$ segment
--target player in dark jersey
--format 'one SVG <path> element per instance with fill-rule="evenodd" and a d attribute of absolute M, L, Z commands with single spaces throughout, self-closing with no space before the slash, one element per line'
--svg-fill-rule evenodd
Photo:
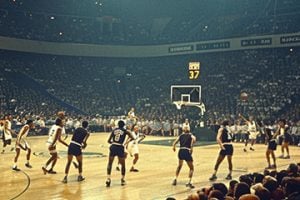
<path fill-rule="evenodd" d="M 190 170 L 189 173 L 189 181 L 186 185 L 187 187 L 194 188 L 194 187 L 191 182 L 193 174 L 194 168 L 192 154 L 193 148 L 193 144 L 194 144 L 196 140 L 195 136 L 194 136 L 191 134 L 188 126 L 184 126 L 183 128 L 183 132 L 173 143 L 173 150 L 175 153 L 176 149 L 176 145 L 179 141 L 180 147 L 180 149 L 178 153 L 178 157 L 179 161 L 178 166 L 176 170 L 176 176 L 172 184 L 173 185 L 175 186 L 177 183 L 177 179 L 178 177 L 183 164 L 183 161 L 186 161 L 187 165 L 188 165 Z"/>
<path fill-rule="evenodd" d="M 291 141 L 292 143 L 292 138 L 290 134 L 289 133 L 289 127 L 287 125 L 286 120 L 282 119 L 281 119 L 278 121 L 279 125 L 279 143 L 281 146 L 281 150 L 282 154 L 279 157 L 279 158 L 288 159 L 290 158 L 289 149 L 289 145 Z M 284 149 L 286 150 L 287 156 L 284 156 Z"/>
<path fill-rule="evenodd" d="M 217 179 L 217 176 L 216 176 L 219 166 L 226 156 L 227 156 L 228 163 L 229 169 L 229 173 L 226 178 L 226 180 L 231 180 L 232 178 L 232 160 L 233 150 L 232 139 L 232 135 L 228 130 L 229 122 L 228 120 L 224 120 L 222 123 L 222 126 L 219 128 L 218 133 L 216 138 L 217 142 L 220 146 L 221 150 L 220 149 L 219 155 L 216 162 L 214 169 L 215 170 L 213 174 L 209 179 L 211 181 L 213 181 Z"/>
<path fill-rule="evenodd" d="M 121 184 L 122 186 L 126 184 L 125 179 L 125 170 L 126 172 L 125 165 L 125 159 L 124 144 L 127 134 L 131 139 L 135 139 L 130 132 L 125 129 L 125 122 L 121 119 L 118 123 L 118 128 L 114 129 L 110 135 L 108 139 L 108 143 L 110 143 L 110 150 L 108 163 L 107 168 L 107 177 L 106 186 L 110 188 L 111 180 L 111 174 L 112 166 L 115 156 L 117 156 L 121 165 L 121 175 L 122 173 Z"/>
<path fill-rule="evenodd" d="M 68 148 L 68 159 L 65 170 L 65 176 L 62 182 L 65 183 L 67 183 L 67 178 L 72 160 L 74 155 L 76 157 L 78 164 L 78 170 L 79 174 L 77 180 L 79 182 L 84 180 L 85 179 L 82 175 L 82 149 L 84 149 L 87 145 L 87 143 L 86 143 L 89 136 L 89 132 L 87 131 L 88 123 L 87 121 L 83 121 L 82 123 L 82 127 L 80 127 L 75 130 L 71 140 L 70 144 Z"/>
<path fill-rule="evenodd" d="M 279 129 L 273 134 L 272 126 L 267 122 L 265 125 L 264 132 L 265 130 L 266 141 L 268 142 L 267 147 L 266 154 L 266 158 L 268 163 L 268 167 L 265 168 L 267 169 L 276 169 L 276 159 L 274 151 L 275 151 L 277 147 L 276 138 L 280 133 Z M 270 160 L 270 154 L 272 157 L 273 161 L 273 165 L 271 165 Z M 279 124 L 280 126 L 280 123 Z"/>

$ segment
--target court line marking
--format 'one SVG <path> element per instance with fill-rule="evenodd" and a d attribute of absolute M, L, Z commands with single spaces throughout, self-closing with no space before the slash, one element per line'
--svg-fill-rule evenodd
<path fill-rule="evenodd" d="M 10 199 L 12 200 L 16 199 L 22 195 L 27 191 L 30 186 L 31 182 L 31 180 L 28 174 L 22 170 L 19 172 L 21 172 L 26 176 L 27 180 L 27 185 L 24 190 L 17 195 Z"/>

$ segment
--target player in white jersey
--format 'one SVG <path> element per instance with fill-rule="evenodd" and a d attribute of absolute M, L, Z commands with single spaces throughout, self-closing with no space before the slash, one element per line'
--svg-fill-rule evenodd
<path fill-rule="evenodd" d="M 256 141 L 256 138 L 259 133 L 258 128 L 253 116 L 251 116 L 250 115 L 249 120 L 248 120 L 240 114 L 240 116 L 242 119 L 246 121 L 248 127 L 248 131 L 247 132 L 245 144 L 244 151 L 245 153 L 247 150 L 247 145 L 250 138 L 251 141 L 251 145 L 250 150 L 254 151 L 254 148 L 253 147 Z"/>
<path fill-rule="evenodd" d="M 189 132 L 191 130 L 189 120 L 187 119 L 184 120 L 186 121 L 182 124 L 181 128 L 182 126 L 182 130 L 187 129 Z"/>
<path fill-rule="evenodd" d="M 130 155 L 133 156 L 134 156 L 134 158 L 132 166 L 130 169 L 131 172 L 138 172 L 139 170 L 135 168 L 135 166 L 139 158 L 139 152 L 138 143 L 140 143 L 145 137 L 145 135 L 140 133 L 139 130 L 139 126 L 135 125 L 133 129 L 132 135 L 133 135 L 135 139 L 128 138 L 128 141 L 126 143 L 128 142 L 127 149 Z"/>
<path fill-rule="evenodd" d="M 16 155 L 14 159 L 14 164 L 12 169 L 16 171 L 20 171 L 21 170 L 17 167 L 17 163 L 20 153 L 21 148 L 22 150 L 27 151 L 27 156 L 26 154 L 27 161 L 25 165 L 26 167 L 31 168 L 33 168 L 32 167 L 29 162 L 30 160 L 31 150 L 30 146 L 26 140 L 29 130 L 34 128 L 34 124 L 32 120 L 27 120 L 26 124 L 22 127 L 18 134 L 16 142 L 16 147 L 15 145 L 16 151 Z"/>
<path fill-rule="evenodd" d="M 42 168 L 42 169 L 45 175 L 47 173 L 53 174 L 57 174 L 56 173 L 53 169 L 57 161 L 58 157 L 57 150 L 56 152 L 56 147 L 57 141 L 58 141 L 68 147 L 68 145 L 61 137 L 63 133 L 64 128 L 63 127 L 63 122 L 61 118 L 57 118 L 55 123 L 56 124 L 52 126 L 49 131 L 49 137 L 47 141 L 47 144 L 49 152 L 51 156 Z M 51 168 L 48 170 L 47 168 L 50 164 L 51 162 Z"/>
<path fill-rule="evenodd" d="M 6 116 L 4 121 L 3 122 L 3 138 L 2 136 L 3 142 L 3 149 L 1 153 L 4 153 L 7 146 L 10 145 L 11 145 L 12 141 L 12 134 L 16 134 L 15 133 L 12 129 L 11 120 L 12 122 L 12 117 L 13 116 L 10 115 Z M 15 150 L 14 149 L 12 146 L 11 151 Z"/>
<path fill-rule="evenodd" d="M 132 129 L 132 125 L 133 127 L 134 123 L 135 125 L 138 119 L 136 115 L 135 114 L 135 109 L 132 107 L 128 113 L 127 118 L 126 125 L 131 127 L 129 128 Z"/>

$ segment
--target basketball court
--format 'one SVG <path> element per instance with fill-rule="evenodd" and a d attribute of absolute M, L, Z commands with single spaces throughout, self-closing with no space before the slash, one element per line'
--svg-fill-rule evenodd
<path fill-rule="evenodd" d="M 28 140 L 32 147 L 33 154 L 31 158 L 32 169 L 29 169 L 24 166 L 26 158 L 25 152 L 21 152 L 18 164 L 18 166 L 22 171 L 16 172 L 11 169 L 15 152 L 8 152 L 0 155 L 1 162 L 0 167 L 1 172 L 0 181 L 1 186 L 0 191 L 0 199 L 92 199 L 120 199 L 124 200 L 141 199 L 165 199 L 168 197 L 174 197 L 177 199 L 184 199 L 192 192 L 198 189 L 211 184 L 208 180 L 212 172 L 219 150 L 219 146 L 215 143 L 200 142 L 194 149 L 193 155 L 195 168 L 193 182 L 196 188 L 192 190 L 186 187 L 185 184 L 188 180 L 188 168 L 185 164 L 178 179 L 178 186 L 171 185 L 175 175 L 175 171 L 177 164 L 177 154 L 172 151 L 172 146 L 173 137 L 169 137 L 147 136 L 143 142 L 139 145 L 140 151 L 140 158 L 136 166 L 141 171 L 137 172 L 129 172 L 133 158 L 129 156 L 126 161 L 126 176 L 127 186 L 121 186 L 120 181 L 121 176 L 119 171 L 115 171 L 117 160 L 115 160 L 112 173 L 112 183 L 110 188 L 105 187 L 108 150 L 107 138 L 109 133 L 93 133 L 88 141 L 88 145 L 84 152 L 83 165 L 83 174 L 87 180 L 81 182 L 77 182 L 77 169 L 71 166 L 70 172 L 67 185 L 61 182 L 64 176 L 64 170 L 66 162 L 66 148 L 62 145 L 58 145 L 60 157 L 55 168 L 58 173 L 53 175 L 50 174 L 44 175 L 41 168 L 48 158 L 47 148 L 45 144 L 47 137 L 29 137 Z M 262 172 L 267 165 L 265 158 L 265 154 L 266 146 L 262 144 L 257 144 L 255 151 L 243 152 L 243 143 L 234 143 L 233 170 L 233 179 L 237 179 L 242 174 L 254 172 Z M 300 161 L 299 147 L 291 146 L 290 149 L 291 155 L 291 159 L 277 159 L 278 170 L 286 169 L 289 163 Z M 225 179 L 227 172 L 227 162 L 223 162 L 220 167 L 217 181 L 228 183 Z M 280 146 L 277 150 L 276 155 L 280 155 Z M 69 143 L 70 137 L 67 140 Z"/>

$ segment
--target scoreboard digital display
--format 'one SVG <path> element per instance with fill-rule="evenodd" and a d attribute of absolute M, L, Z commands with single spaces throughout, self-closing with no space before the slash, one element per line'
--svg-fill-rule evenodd
<path fill-rule="evenodd" d="M 200 74 L 200 62 L 189 62 L 188 70 L 189 72 L 189 78 L 190 80 L 194 80 L 198 79 L 198 78 Z"/>

